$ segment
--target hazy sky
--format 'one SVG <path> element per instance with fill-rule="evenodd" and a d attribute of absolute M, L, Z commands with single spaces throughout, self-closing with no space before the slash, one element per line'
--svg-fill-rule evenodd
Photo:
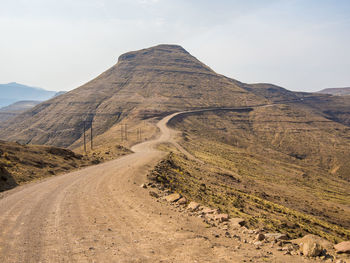
<path fill-rule="evenodd" d="M 266 82 L 277 84 L 291 90 L 314 91 L 330 87 L 350 86 L 350 0 L 179 0 L 0 0 L 0 83 L 17 82 L 52 90 L 69 90 L 77 87 L 92 79 L 116 63 L 120 54 L 128 51 L 141 49 L 163 43 L 172 44 L 180 44 L 192 54 L 217 72 L 247 83 Z"/>

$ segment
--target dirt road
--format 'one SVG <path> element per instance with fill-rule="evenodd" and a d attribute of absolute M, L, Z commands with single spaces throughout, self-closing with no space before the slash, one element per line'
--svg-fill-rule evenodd
<path fill-rule="evenodd" d="M 200 219 L 177 212 L 171 207 L 149 196 L 148 191 L 139 186 L 146 181 L 146 173 L 166 154 L 153 149 L 158 142 L 171 140 L 173 132 L 165 126 L 171 115 L 158 122 L 161 133 L 159 139 L 133 146 L 134 153 L 116 160 L 20 187 L 7 192 L 0 202 L 0 262 L 157 262 L 243 262 L 243 259 L 252 259 L 254 263 L 263 260 L 261 253 L 247 244 L 238 251 L 234 248 L 239 242 L 221 235 L 215 238 L 216 229 L 206 227 Z M 304 262 L 302 261 L 282 261 L 276 260 L 271 262 Z"/>

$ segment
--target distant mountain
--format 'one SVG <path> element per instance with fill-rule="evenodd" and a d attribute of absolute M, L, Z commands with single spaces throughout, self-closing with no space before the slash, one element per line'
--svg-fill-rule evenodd
<path fill-rule="evenodd" d="M 48 91 L 40 88 L 32 87 L 12 82 L 13 83 L 4 84 L 0 84 L 0 107 L 3 107 L 11 104 L 18 101 L 29 100 L 42 101 L 47 100 L 53 97 L 57 92 L 55 91 Z"/>
<path fill-rule="evenodd" d="M 42 102 L 43 101 L 19 101 L 2 108 L 0 108 L 0 122 L 7 120 L 10 118 L 14 117 L 21 113 L 25 112 L 25 111 L 30 109 Z"/>
<path fill-rule="evenodd" d="M 330 88 L 324 89 L 320 91 L 316 92 L 319 93 L 335 95 L 340 95 L 338 96 L 346 95 L 350 95 L 350 87 L 345 87 L 343 88 Z"/>

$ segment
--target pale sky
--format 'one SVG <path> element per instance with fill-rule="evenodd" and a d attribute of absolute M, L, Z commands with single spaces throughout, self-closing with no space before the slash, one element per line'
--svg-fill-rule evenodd
<path fill-rule="evenodd" d="M 346 0 L 183 0 L 0 0 L 0 83 L 17 82 L 50 90 L 71 90 L 89 81 L 116 63 L 119 55 L 128 51 L 141 49 L 160 44 L 179 44 L 200 60 L 217 72 L 246 83 L 269 82 L 291 90 L 308 91 L 316 91 L 325 88 L 350 86 L 350 1 Z"/>

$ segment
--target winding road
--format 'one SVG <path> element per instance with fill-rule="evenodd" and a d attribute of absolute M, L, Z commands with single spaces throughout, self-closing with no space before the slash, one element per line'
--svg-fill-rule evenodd
<path fill-rule="evenodd" d="M 239 243 L 222 235 L 216 235 L 218 230 L 206 227 L 200 218 L 189 216 L 185 213 L 178 212 L 173 207 L 150 196 L 147 190 L 139 186 L 146 181 L 146 173 L 167 154 L 156 150 L 154 146 L 162 142 L 172 142 L 174 131 L 167 127 L 168 121 L 179 113 L 175 113 L 162 119 L 158 124 L 160 135 L 158 139 L 135 145 L 132 149 L 134 153 L 115 160 L 30 184 L 18 187 L 7 192 L 0 202 L 0 262 L 23 262 L 27 263 L 50 262 L 243 262 L 243 258 L 254 258 L 257 252 L 249 247 L 240 249 L 239 254 L 233 247 Z"/>
<path fill-rule="evenodd" d="M 145 182 L 147 173 L 166 153 L 154 149 L 155 145 L 161 142 L 171 141 L 173 131 L 168 128 L 166 124 L 176 113 L 161 119 L 158 125 L 161 132 L 158 139 L 136 145 L 132 149 L 135 153 L 115 160 L 16 188 L 7 192 L 4 198 L 0 199 L 0 262 L 146 262 L 180 262 L 211 261 L 218 256 L 214 251 L 210 242 L 198 236 L 207 230 L 199 219 L 186 217 L 157 202 L 154 198 L 150 197 L 147 190 L 139 187 L 141 183 Z"/>

